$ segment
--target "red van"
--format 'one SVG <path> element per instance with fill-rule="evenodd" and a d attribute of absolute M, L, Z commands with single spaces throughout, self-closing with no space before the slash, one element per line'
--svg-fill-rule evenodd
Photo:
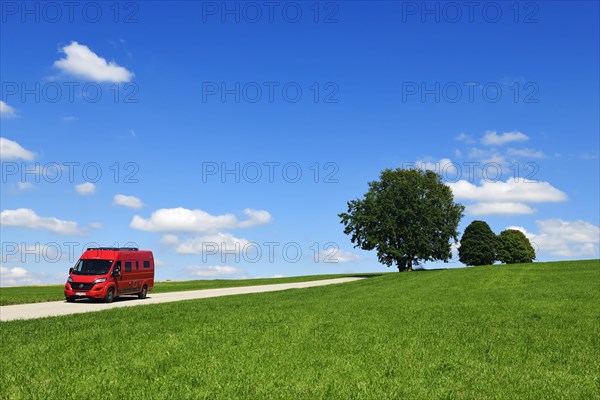
<path fill-rule="evenodd" d="M 122 248 L 106 247 L 104 248 L 88 248 L 82 255 L 76 264 L 69 271 L 69 277 L 65 285 L 64 294 L 68 302 L 72 302 L 79 298 L 100 299 L 108 303 L 112 302 L 114 298 L 123 295 L 135 295 L 143 299 L 154 286 L 154 261 L 152 252 L 135 248 Z"/>

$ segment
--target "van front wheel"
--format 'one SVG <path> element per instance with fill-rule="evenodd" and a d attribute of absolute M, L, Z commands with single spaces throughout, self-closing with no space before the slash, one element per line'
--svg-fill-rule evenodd
<path fill-rule="evenodd" d="M 107 291 L 104 301 L 106 303 L 112 303 L 112 302 L 114 299 L 114 290 L 111 286 Z"/>
<path fill-rule="evenodd" d="M 145 299 L 147 296 L 147 287 L 145 284 L 142 288 L 141 292 L 138 294 L 138 298 L 141 299 Z"/>

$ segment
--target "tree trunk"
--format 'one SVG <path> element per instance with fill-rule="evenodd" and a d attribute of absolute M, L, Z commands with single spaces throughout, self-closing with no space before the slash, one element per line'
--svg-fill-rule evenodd
<path fill-rule="evenodd" d="M 407 260 L 404 258 L 402 258 L 396 261 L 399 273 L 400 272 L 402 272 L 406 270 L 406 264 Z"/>
<path fill-rule="evenodd" d="M 410 258 L 408 260 L 408 264 L 407 271 L 411 272 L 412 271 L 414 270 L 412 268 L 413 260 L 414 259 Z"/>

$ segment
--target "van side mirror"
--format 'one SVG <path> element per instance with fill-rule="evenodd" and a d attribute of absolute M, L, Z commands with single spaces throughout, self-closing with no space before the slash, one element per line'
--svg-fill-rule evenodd
<path fill-rule="evenodd" d="M 114 268 L 112 273 L 111 276 L 116 277 L 120 276 L 120 270 L 116 268 Z"/>
<path fill-rule="evenodd" d="M 69 275 L 72 274 L 73 270 L 74 270 L 72 266 L 70 269 L 69 267 Z"/>

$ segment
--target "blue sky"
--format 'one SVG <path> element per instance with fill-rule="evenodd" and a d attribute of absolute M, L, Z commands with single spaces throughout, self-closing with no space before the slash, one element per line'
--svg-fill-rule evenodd
<path fill-rule="evenodd" d="M 472 10 L 457 2 L 279 2 L 270 8 L 262 2 L 158 2 L 78 3 L 71 9 L 61 3 L 2 2 L 0 44 L 2 167 L 2 285 L 61 282 L 86 244 L 115 245 L 134 244 L 153 251 L 158 262 L 157 279 L 199 279 L 282 276 L 386 270 L 373 253 L 354 249 L 337 216 L 350 200 L 361 196 L 382 169 L 417 165 L 438 170 L 467 209 L 460 230 L 477 218 L 487 221 L 496 233 L 511 226 L 525 231 L 538 251 L 538 260 L 599 258 L 599 46 L 599 7 L 597 2 L 475 2 Z M 427 263 L 426 268 L 463 266 L 453 258 L 449 264 Z"/>

